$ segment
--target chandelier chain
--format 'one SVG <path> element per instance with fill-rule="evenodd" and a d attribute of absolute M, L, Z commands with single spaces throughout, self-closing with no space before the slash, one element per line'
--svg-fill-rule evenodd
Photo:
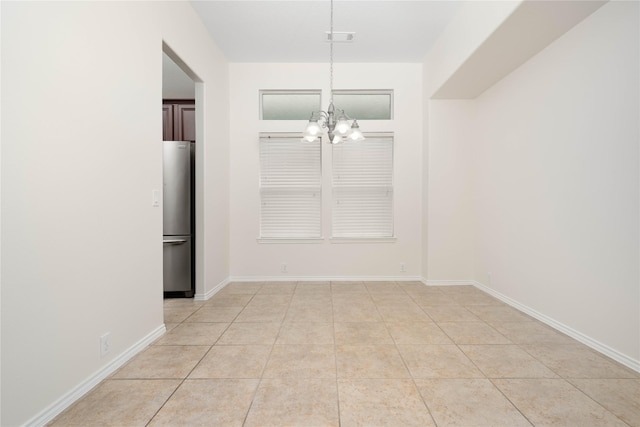
<path fill-rule="evenodd" d="M 331 0 L 330 5 L 330 103 L 333 104 L 333 45 L 334 39 L 333 41 L 334 36 L 333 31 L 333 0 Z"/>

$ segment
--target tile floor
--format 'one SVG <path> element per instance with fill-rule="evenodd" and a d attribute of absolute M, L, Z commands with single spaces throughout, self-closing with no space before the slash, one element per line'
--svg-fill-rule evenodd
<path fill-rule="evenodd" d="M 166 334 L 54 420 L 52 426 L 144 426 L 479 426 L 579 426 L 640 425 L 640 375 L 603 356 L 472 287 L 428 287 L 418 282 L 268 282 L 264 283 L 231 283 L 207 302 L 179 299 L 165 301 Z"/>

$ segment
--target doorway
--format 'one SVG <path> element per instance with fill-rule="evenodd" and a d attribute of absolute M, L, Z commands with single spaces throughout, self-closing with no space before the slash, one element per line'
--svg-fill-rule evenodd
<path fill-rule="evenodd" d="M 167 163 L 167 150 L 171 150 L 175 153 L 180 151 L 175 148 L 187 148 L 191 156 L 187 155 L 188 169 L 196 173 L 189 172 L 187 177 L 178 194 L 181 215 L 188 218 L 188 223 L 178 235 L 172 231 L 175 227 L 176 222 L 174 217 L 176 196 L 175 189 L 171 190 L 167 178 L 167 164 L 163 164 L 163 289 L 164 298 L 188 297 L 193 298 L 202 284 L 202 264 L 198 262 L 202 247 L 200 222 L 202 218 L 200 198 L 201 178 L 202 157 L 199 148 L 202 144 L 196 134 L 197 99 L 196 92 L 202 92 L 202 84 L 199 78 L 167 44 L 163 42 L 162 67 L 162 101 L 163 123 L 163 141 L 181 141 L 178 147 L 163 142 L 163 163 Z M 187 201 L 182 200 L 183 193 L 188 193 Z"/>

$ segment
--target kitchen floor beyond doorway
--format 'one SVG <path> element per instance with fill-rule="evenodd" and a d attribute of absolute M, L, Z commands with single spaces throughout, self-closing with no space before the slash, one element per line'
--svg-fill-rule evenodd
<path fill-rule="evenodd" d="M 640 375 L 471 286 L 428 287 L 419 282 L 250 282 L 230 284 L 208 301 L 200 302 L 187 299 L 165 300 L 165 320 L 168 332 L 54 420 L 50 425 L 183 426 L 523 426 L 532 425 L 585 426 L 622 425 L 640 426 Z"/>

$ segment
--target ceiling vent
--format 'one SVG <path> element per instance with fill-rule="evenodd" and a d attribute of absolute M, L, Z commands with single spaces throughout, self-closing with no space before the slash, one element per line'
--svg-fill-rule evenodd
<path fill-rule="evenodd" d="M 355 36 L 355 32 L 343 32 L 333 31 L 333 41 L 336 43 L 349 43 L 354 41 Z M 325 32 L 326 36 L 325 41 L 330 42 L 332 37 L 331 36 L 331 31 Z"/>

